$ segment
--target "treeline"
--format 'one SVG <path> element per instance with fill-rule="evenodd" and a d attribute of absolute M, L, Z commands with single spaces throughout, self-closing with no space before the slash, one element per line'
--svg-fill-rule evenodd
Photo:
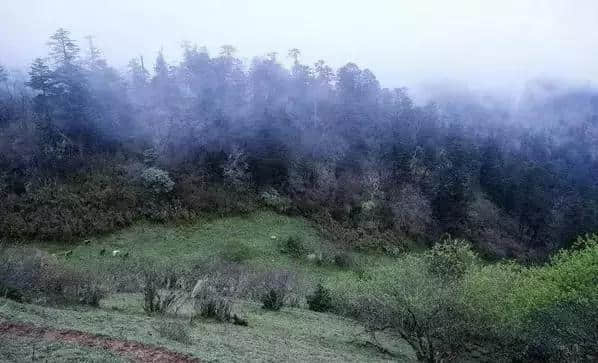
<path fill-rule="evenodd" d="M 598 93 L 588 87 L 566 88 L 550 82 L 533 82 L 516 107 L 489 102 L 476 96 L 443 97 L 423 106 L 415 104 L 405 89 L 383 89 L 372 72 L 350 63 L 335 71 L 322 60 L 312 65 L 302 64 L 299 49 L 289 50 L 292 66 L 285 69 L 275 52 L 246 64 L 236 57 L 233 46 L 223 46 L 218 55 L 210 55 L 205 48 L 184 44 L 181 62 L 169 65 L 160 51 L 152 66 L 141 57 L 130 60 L 127 73 L 120 73 L 109 65 L 89 37 L 84 52 L 64 28 L 50 36 L 48 57 L 35 59 L 24 83 L 0 69 L 0 199 L 4 207 L 0 215 L 0 234 L 12 238 L 66 238 L 113 230 L 142 217 L 163 221 L 191 217 L 199 213 L 243 213 L 264 204 L 288 213 L 300 213 L 313 218 L 344 243 L 383 248 L 406 247 L 395 241 L 429 242 L 446 233 L 471 240 L 479 250 L 492 256 L 537 257 L 569 244 L 577 235 L 595 230 L 598 224 L 598 169 L 596 139 L 598 135 Z"/>

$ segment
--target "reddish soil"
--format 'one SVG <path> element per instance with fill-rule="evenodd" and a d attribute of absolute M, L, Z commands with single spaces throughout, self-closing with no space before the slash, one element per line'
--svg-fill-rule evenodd
<path fill-rule="evenodd" d="M 43 340 L 69 343 L 92 348 L 101 348 L 129 359 L 135 362 L 156 362 L 177 363 L 200 362 L 200 360 L 185 354 L 172 351 L 159 347 L 149 345 L 133 341 L 124 340 L 120 340 L 101 335 L 97 335 L 73 330 L 57 329 L 46 327 L 39 327 L 35 325 L 0 321 L 0 336 L 8 336 L 24 338 L 45 339 Z"/>

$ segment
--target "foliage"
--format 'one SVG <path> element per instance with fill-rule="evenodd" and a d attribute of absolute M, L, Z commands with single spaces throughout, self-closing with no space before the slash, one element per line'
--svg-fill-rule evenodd
<path fill-rule="evenodd" d="M 284 291 L 279 289 L 271 288 L 262 296 L 262 305 L 264 309 L 274 311 L 278 311 L 283 307 L 284 303 L 285 295 Z"/>
<path fill-rule="evenodd" d="M 167 172 L 157 168 L 151 167 L 143 171 L 141 175 L 141 179 L 144 187 L 151 191 L 155 194 L 159 194 L 171 192 L 173 189 L 175 184 L 169 176 Z"/>
<path fill-rule="evenodd" d="M 281 212 L 285 212 L 289 210 L 291 206 L 291 201 L 286 197 L 280 194 L 277 190 L 272 188 L 264 191 L 260 195 L 260 199 L 264 205 L 276 211 Z"/>
<path fill-rule="evenodd" d="M 334 255 L 334 264 L 338 267 L 344 269 L 355 267 L 356 263 L 352 254 L 347 252 L 339 252 Z"/>
<path fill-rule="evenodd" d="M 288 70 L 272 55 L 244 64 L 227 45 L 219 55 L 210 56 L 205 49 L 187 45 L 179 63 L 168 64 L 167 55 L 160 51 L 151 67 L 142 57 L 131 60 L 127 75 L 113 69 L 92 42 L 85 53 L 68 30 L 60 28 L 49 37 L 49 57 L 40 56 L 32 63 L 27 83 L 12 74 L 3 74 L 0 89 L 0 201 L 9 207 L 1 212 L 2 237 L 69 238 L 114 230 L 130 224 L 133 219 L 144 218 L 165 222 L 206 213 L 222 215 L 248 213 L 260 205 L 281 212 L 303 214 L 334 230 L 340 243 L 375 249 L 405 237 L 420 245 L 446 233 L 466 238 L 491 257 L 527 257 L 536 261 L 567 245 L 579 234 L 598 228 L 594 212 L 598 204 L 595 135 L 596 91 L 588 86 L 569 90 L 548 82 L 532 82 L 519 108 L 482 102 L 474 96 L 464 95 L 452 100 L 435 95 L 426 106 L 415 103 L 404 88 L 384 89 L 371 71 L 350 62 L 335 71 L 322 60 L 313 65 L 303 64 L 296 49 L 291 52 L 294 62 Z M 105 195 L 90 199 L 77 187 L 83 174 L 99 178 L 108 168 L 125 169 L 136 162 L 148 168 L 130 176 L 108 174 L 101 188 Z M 46 180 L 60 197 L 37 199 Z M 42 222 L 36 210 L 59 221 Z M 93 162 L 98 159 L 105 160 L 103 168 Z M 94 207 L 89 214 L 81 209 L 90 205 Z M 529 123 L 539 117 L 545 122 Z"/>
<path fill-rule="evenodd" d="M 191 296 L 193 300 L 193 305 L 195 312 L 192 322 L 195 317 L 214 319 L 221 322 L 228 322 L 233 319 L 232 308 L 232 301 L 222 293 L 219 289 L 217 282 L 211 279 L 200 279 L 197 282 L 192 292 Z"/>
<path fill-rule="evenodd" d="M 466 311 L 479 327 L 485 327 L 489 339 L 503 342 L 503 353 L 519 359 L 570 360 L 585 359 L 586 355 L 595 353 L 596 346 L 589 343 L 596 321 L 593 305 L 598 301 L 598 289 L 596 283 L 598 260 L 595 236 L 580 237 L 577 249 L 564 250 L 558 253 L 551 262 L 539 267 L 524 267 L 511 263 L 504 263 L 477 267 L 464 276 L 463 300 L 467 307 Z"/>
<path fill-rule="evenodd" d="M 150 166 L 154 165 L 159 156 L 157 150 L 154 148 L 149 148 L 143 151 L 143 161 L 146 165 Z"/>
<path fill-rule="evenodd" d="M 106 166 L 103 161 L 94 161 L 89 173 L 82 172 L 65 177 L 42 178 L 27 185 L 27 192 L 19 195 L 11 193 L 4 201 L 5 208 L 0 211 L 0 229 L 3 236 L 13 239 L 19 238 L 57 240 L 70 240 L 95 234 L 104 233 L 128 226 L 135 220 L 143 218 L 161 222 L 176 219 L 183 220 L 188 219 L 195 214 L 182 205 L 180 200 L 175 198 L 170 200 L 148 198 L 144 191 L 136 186 L 133 179 L 128 177 L 121 168 Z"/>
<path fill-rule="evenodd" d="M 0 246 L 0 296 L 20 301 L 79 304 L 98 306 L 100 301 L 107 294 L 107 287 L 101 284 L 99 276 L 94 276 L 87 271 L 77 271 L 61 266 L 57 258 L 34 248 L 10 247 Z M 64 258 L 69 258 L 65 254 Z"/>
<path fill-rule="evenodd" d="M 139 260 L 141 284 L 141 288 L 143 295 L 143 308 L 147 315 L 158 314 L 165 314 L 172 311 L 179 304 L 181 296 L 178 292 L 176 286 L 172 286 L 173 282 L 177 278 L 167 266 L 161 266 L 154 261 L 146 260 Z"/>
<path fill-rule="evenodd" d="M 316 286 L 316 290 L 312 294 L 307 296 L 307 302 L 309 309 L 318 312 L 325 312 L 330 310 L 332 306 L 332 299 L 330 295 L 330 290 L 325 287 L 320 283 Z"/>
<path fill-rule="evenodd" d="M 269 310 L 278 311 L 284 306 L 293 290 L 293 288 L 296 284 L 296 276 L 292 273 L 288 271 L 278 271 L 274 270 L 262 277 L 263 285 L 263 289 L 260 298 L 260 300 L 264 309 Z"/>
<path fill-rule="evenodd" d="M 514 360 L 571 361 L 583 360 L 595 354 L 594 334 L 596 322 L 593 306 L 598 300 L 595 268 L 597 264 L 595 236 L 582 238 L 575 248 L 559 252 L 550 262 L 540 266 L 523 266 L 514 262 L 484 263 L 479 260 L 464 241 L 446 241 L 427 252 L 402 256 L 393 264 L 368 274 L 368 279 L 332 282 L 331 294 L 334 312 L 353 317 L 363 322 L 368 330 L 374 332 L 389 329 L 395 331 L 413 347 L 419 358 L 426 361 L 462 360 L 471 352 L 482 351 L 489 360 L 506 361 Z"/>
<path fill-rule="evenodd" d="M 281 253 L 287 254 L 295 258 L 302 258 L 306 256 L 309 250 L 305 245 L 303 241 L 300 237 L 296 236 L 290 236 L 284 240 L 280 249 Z"/>
<path fill-rule="evenodd" d="M 472 251 L 471 244 L 464 240 L 447 238 L 441 242 L 434 245 L 426 255 L 429 265 L 429 271 L 438 277 L 447 278 L 461 277 L 464 273 L 478 261 L 477 255 Z"/>

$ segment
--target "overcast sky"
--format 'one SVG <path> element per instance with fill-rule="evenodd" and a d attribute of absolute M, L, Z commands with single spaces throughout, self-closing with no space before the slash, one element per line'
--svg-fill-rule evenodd
<path fill-rule="evenodd" d="M 184 40 L 206 46 L 215 55 L 220 45 L 233 44 L 239 51 L 239 56 L 246 59 L 274 51 L 285 57 L 289 47 L 302 49 L 304 62 L 311 63 L 322 58 L 335 67 L 350 61 L 373 70 L 384 87 L 409 86 L 440 80 L 456 80 L 493 87 L 500 87 L 538 77 L 553 77 L 574 80 L 598 82 L 598 0 L 371 0 L 363 1 L 341 0 L 100 0 L 0 0 L 0 62 L 12 68 L 30 63 L 35 56 L 46 55 L 46 38 L 59 27 L 70 29 L 74 38 L 81 39 L 86 35 L 93 35 L 109 61 L 118 68 L 123 68 L 129 59 L 140 54 L 153 58 L 162 46 L 168 59 L 175 60 L 180 56 L 180 44 Z"/>

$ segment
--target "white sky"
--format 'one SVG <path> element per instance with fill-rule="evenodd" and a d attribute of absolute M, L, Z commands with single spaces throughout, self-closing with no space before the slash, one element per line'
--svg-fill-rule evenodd
<path fill-rule="evenodd" d="M 96 36 L 96 42 L 114 66 L 121 69 L 130 58 L 142 54 L 151 60 L 162 46 L 168 59 L 175 60 L 180 56 L 180 44 L 184 40 L 206 46 L 214 55 L 221 44 L 233 44 L 239 51 L 239 56 L 246 58 L 275 51 L 285 58 L 288 49 L 296 47 L 302 50 L 304 62 L 312 63 L 320 58 L 337 67 L 349 61 L 372 69 L 384 87 L 411 86 L 439 80 L 457 80 L 486 87 L 502 87 L 538 77 L 552 77 L 584 81 L 598 82 L 598 0 L 373 0 L 363 1 L 341 0 L 113 0 L 0 0 L 0 62 L 12 68 L 28 64 L 37 56 L 45 55 L 47 37 L 59 27 L 69 28 L 75 38 L 80 39 L 89 34 Z"/>

